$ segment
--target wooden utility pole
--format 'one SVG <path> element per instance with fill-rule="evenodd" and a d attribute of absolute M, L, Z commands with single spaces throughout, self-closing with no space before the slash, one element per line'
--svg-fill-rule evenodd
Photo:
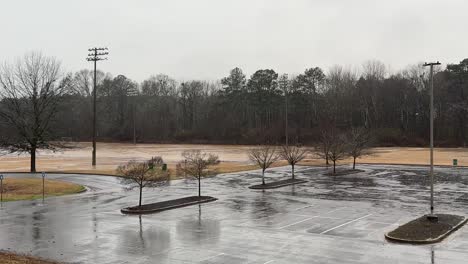
<path fill-rule="evenodd" d="M 429 66 L 430 68 L 430 215 L 427 217 L 433 220 L 437 221 L 437 217 L 434 213 L 434 183 L 433 162 L 433 152 L 434 144 L 433 140 L 434 136 L 433 137 L 434 117 L 434 109 L 433 82 L 433 69 L 434 65 L 438 65 L 442 64 L 438 61 L 436 62 L 426 63 L 422 66 Z"/>
<path fill-rule="evenodd" d="M 103 60 L 107 60 L 107 57 L 103 58 L 102 56 L 108 55 L 108 51 L 107 53 L 108 48 L 95 48 L 97 47 L 88 49 L 89 53 L 87 59 L 87 61 L 93 61 L 94 63 L 94 70 L 93 103 L 93 123 L 92 134 L 93 132 L 92 139 L 92 148 L 93 146 L 92 155 L 92 166 L 96 166 L 96 122 L 97 124 L 96 117 L 96 112 L 97 90 L 97 78 L 96 74 L 97 70 L 97 61 Z"/>

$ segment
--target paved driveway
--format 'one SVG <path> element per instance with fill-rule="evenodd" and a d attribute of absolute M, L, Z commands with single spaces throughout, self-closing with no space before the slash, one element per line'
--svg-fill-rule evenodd
<path fill-rule="evenodd" d="M 260 182 L 259 171 L 221 175 L 203 180 L 202 194 L 218 197 L 219 201 L 150 215 L 136 216 L 122 215 L 118 209 L 137 203 L 138 191 L 124 191 L 118 178 L 102 176 L 68 175 L 49 175 L 50 178 L 66 180 L 86 185 L 90 190 L 82 194 L 46 199 L 45 204 L 41 201 L 5 202 L 0 210 L 0 249 L 11 250 L 73 263 L 221 263 L 225 264 L 254 263 L 465 263 L 468 258 L 468 227 L 462 228 L 443 242 L 434 246 L 414 246 L 388 243 L 384 238 L 383 234 L 401 224 L 426 212 L 428 206 L 427 169 L 419 167 L 383 166 L 360 166 L 365 172 L 351 175 L 332 177 L 323 175 L 326 169 L 315 167 L 299 167 L 297 177 L 310 180 L 305 184 L 264 191 L 247 189 L 249 185 Z M 437 212 L 455 212 L 466 216 L 468 201 L 468 169 L 437 168 L 436 205 Z M 144 192 L 144 200 L 149 203 L 189 195 L 196 195 L 196 182 L 180 180 L 163 189 L 149 189 Z M 289 167 L 271 169 L 267 176 L 270 180 L 288 177 Z M 7 175 L 7 177 L 22 177 L 22 175 Z"/>

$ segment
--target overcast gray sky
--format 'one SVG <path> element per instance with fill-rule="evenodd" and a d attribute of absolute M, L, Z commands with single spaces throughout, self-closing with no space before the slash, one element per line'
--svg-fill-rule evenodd
<path fill-rule="evenodd" d="M 230 69 L 237 66 L 249 75 L 259 68 L 271 68 L 280 73 L 298 73 L 309 67 L 319 66 L 325 69 L 333 65 L 360 65 L 368 59 L 379 59 L 394 70 L 422 61 L 435 59 L 445 63 L 457 62 L 468 56 L 468 1 L 463 0 L 266 0 L 44 0 L 1 0 L 0 15 L 1 33 L 0 44 L 0 60 L 11 60 L 31 50 L 40 50 L 45 54 L 59 58 L 66 70 L 73 71 L 85 68 L 91 68 L 91 64 L 85 61 L 88 46 L 108 46 L 110 50 L 109 61 L 98 64 L 101 69 L 114 75 L 123 74 L 140 82 L 152 74 L 165 73 L 177 79 L 218 79 L 227 75 Z"/>

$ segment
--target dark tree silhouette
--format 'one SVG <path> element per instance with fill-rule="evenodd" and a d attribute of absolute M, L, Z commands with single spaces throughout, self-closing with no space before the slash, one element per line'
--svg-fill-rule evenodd
<path fill-rule="evenodd" d="M 337 161 L 344 159 L 349 156 L 348 155 L 348 145 L 345 136 L 342 134 L 333 133 L 331 136 L 332 141 L 329 150 L 328 155 L 329 161 L 330 159 L 333 163 L 333 174 L 336 174 L 336 165 Z"/>
<path fill-rule="evenodd" d="M 317 156 L 325 160 L 327 167 L 329 164 L 329 155 L 330 149 L 334 139 L 333 138 L 333 131 L 329 129 L 322 129 L 320 136 L 319 141 L 315 148 L 315 152 Z"/>
<path fill-rule="evenodd" d="M 356 159 L 362 157 L 362 156 L 371 154 L 370 150 L 371 142 L 371 137 L 369 132 L 363 128 L 353 128 L 347 133 L 348 151 L 348 155 L 353 158 L 353 170 L 356 166 Z"/>
<path fill-rule="evenodd" d="M 323 138 L 322 132 L 331 126 L 346 132 L 355 127 L 363 127 L 372 132 L 376 146 L 428 146 L 427 129 L 429 122 L 427 71 L 420 65 L 411 66 L 391 74 L 381 62 L 371 61 L 364 64 L 359 72 L 337 65 L 325 71 L 317 67 L 311 67 L 298 75 L 288 77 L 288 92 L 284 93 L 285 83 L 273 69 L 260 69 L 247 78 L 240 68 L 235 68 L 218 81 L 188 80 L 178 83 L 167 75 L 159 74 L 145 80 L 139 85 L 122 74 L 114 78 L 107 74 L 100 74 L 98 80 L 98 137 L 108 141 L 132 141 L 135 125 L 139 142 L 147 142 L 257 144 L 261 142 L 282 142 L 285 134 L 285 118 L 287 114 L 289 139 L 317 145 Z M 449 64 L 446 69 L 435 67 L 435 144 L 441 146 L 464 146 L 468 135 L 468 64 L 466 59 L 459 63 Z M 75 141 L 90 141 L 90 77 L 85 70 L 74 75 L 74 93 L 61 97 L 64 102 L 49 133 L 62 137 L 71 137 Z M 16 136 L 12 126 L 0 121 L 3 139 Z M 0 104 L 5 105 L 5 100 L 1 99 Z M 329 155 L 320 155 L 326 160 Z M 326 152 L 326 146 L 320 147 Z"/>
<path fill-rule="evenodd" d="M 63 75 L 60 69 L 60 64 L 56 59 L 32 52 L 26 55 L 13 64 L 5 64 L 0 67 L 0 123 L 3 123 L 4 129 L 0 138 L 0 148 L 10 153 L 25 152 L 30 154 L 30 172 L 36 172 L 36 152 L 41 149 L 45 149 L 55 151 L 69 146 L 58 141 L 58 136 L 53 126 L 61 103 L 66 93 L 70 91 L 71 77 Z"/>

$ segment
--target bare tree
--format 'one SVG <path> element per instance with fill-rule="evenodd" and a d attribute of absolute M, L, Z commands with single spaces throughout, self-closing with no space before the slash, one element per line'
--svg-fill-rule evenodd
<path fill-rule="evenodd" d="M 80 95 L 84 97 L 91 97 L 93 93 L 93 86 L 94 72 L 87 69 L 83 69 L 75 73 L 73 77 L 73 92 Z M 96 73 L 97 75 L 97 86 L 101 85 L 103 81 L 106 77 L 110 79 L 110 76 L 105 74 L 101 71 L 98 70 Z"/>
<path fill-rule="evenodd" d="M 218 156 L 211 153 L 202 152 L 199 150 L 187 150 L 182 153 L 183 160 L 177 164 L 177 174 L 180 176 L 191 177 L 195 177 L 198 181 L 198 196 L 201 197 L 201 178 L 207 176 L 216 174 L 216 170 L 210 169 L 210 167 L 219 163 L 220 162 Z"/>
<path fill-rule="evenodd" d="M 329 154 L 330 148 L 333 142 L 333 139 L 331 133 L 333 133 L 332 131 L 326 130 L 322 130 L 321 133 L 319 144 L 315 147 L 316 155 L 323 159 L 325 159 L 327 167 L 329 164 Z"/>
<path fill-rule="evenodd" d="M 295 165 L 306 157 L 307 153 L 307 149 L 303 147 L 297 146 L 282 146 L 282 147 L 280 151 L 280 157 L 288 162 L 289 165 L 291 165 L 292 179 L 296 178 L 295 177 L 294 170 Z"/>
<path fill-rule="evenodd" d="M 117 173 L 122 176 L 122 183 L 131 186 L 127 189 L 139 188 L 139 208 L 142 204 L 142 194 L 143 188 L 148 187 L 156 187 L 165 185 L 169 182 L 170 178 L 169 172 L 163 169 L 163 165 L 164 163 L 162 157 L 152 157 L 150 160 L 141 162 L 137 161 L 129 161 L 127 164 L 119 166 L 117 169 Z"/>
<path fill-rule="evenodd" d="M 362 157 L 362 156 L 370 154 L 369 147 L 370 149 L 371 138 L 368 132 L 368 131 L 363 128 L 352 128 L 348 135 L 347 139 L 348 143 L 348 155 L 352 157 L 353 157 L 353 169 L 355 169 L 356 161 L 356 159 Z"/>
<path fill-rule="evenodd" d="M 337 173 L 336 172 L 336 162 L 345 158 L 348 157 L 348 144 L 347 144 L 345 136 L 342 134 L 338 134 L 334 133 L 331 135 L 332 141 L 329 150 L 328 155 L 329 161 L 330 159 L 333 163 L 333 174 Z"/>
<path fill-rule="evenodd" d="M 380 61 L 376 60 L 369 60 L 365 62 L 364 62 L 362 66 L 363 66 L 363 76 L 367 79 L 375 79 L 380 80 L 384 79 L 387 72 L 386 66 Z"/>
<path fill-rule="evenodd" d="M 279 156 L 277 152 L 276 147 L 267 145 L 263 145 L 265 146 L 261 146 L 254 148 L 250 149 L 248 155 L 250 160 L 255 163 L 262 169 L 262 184 L 265 185 L 265 170 L 270 167 L 273 163 L 279 159 Z"/>
<path fill-rule="evenodd" d="M 31 155 L 30 168 L 31 173 L 36 171 L 36 151 L 40 149 L 47 149 L 55 151 L 66 146 L 56 141 L 57 137 L 52 128 L 52 124 L 57 113 L 59 105 L 64 95 L 70 88 L 71 76 L 62 76 L 60 68 L 60 64 L 55 58 L 43 56 L 41 53 L 29 53 L 14 64 L 10 64 L 6 63 L 0 67 L 0 123 L 4 123 L 9 131 L 8 135 L 0 138 L 0 147 L 10 153 L 20 152 L 27 152 Z"/>

